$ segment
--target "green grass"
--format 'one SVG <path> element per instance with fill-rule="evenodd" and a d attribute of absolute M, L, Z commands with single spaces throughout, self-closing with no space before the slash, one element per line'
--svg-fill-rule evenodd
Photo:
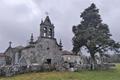
<path fill-rule="evenodd" d="M 18 75 L 13 77 L 9 77 L 5 78 L 6 77 L 1 77 L 0 80 L 120 80 L 120 64 L 117 64 L 116 69 L 112 70 L 100 71 L 87 71 L 73 72 L 45 72 L 41 73 L 43 72 L 39 73 L 29 73 Z"/>

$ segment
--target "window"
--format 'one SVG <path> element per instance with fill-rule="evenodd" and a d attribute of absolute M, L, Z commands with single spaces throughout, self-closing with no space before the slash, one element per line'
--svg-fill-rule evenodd
<path fill-rule="evenodd" d="M 51 49 L 49 48 L 48 46 L 47 50 Z"/>
<path fill-rule="evenodd" d="M 49 29 L 49 32 L 52 36 L 52 29 Z"/>
<path fill-rule="evenodd" d="M 49 38 L 53 37 L 52 36 L 52 29 L 49 29 Z"/>
<path fill-rule="evenodd" d="M 47 28 L 45 27 L 42 29 L 44 30 L 43 33 L 43 37 L 46 37 L 47 35 Z"/>
<path fill-rule="evenodd" d="M 43 36 L 46 37 L 47 35 L 47 33 L 43 33 Z"/>
<path fill-rule="evenodd" d="M 47 31 L 47 28 L 45 27 L 42 29 L 45 31 Z"/>

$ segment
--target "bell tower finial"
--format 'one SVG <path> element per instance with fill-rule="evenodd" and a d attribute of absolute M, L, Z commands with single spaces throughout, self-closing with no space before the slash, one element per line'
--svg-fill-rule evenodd
<path fill-rule="evenodd" d="M 62 50 L 62 46 L 63 47 L 61 39 L 60 38 L 59 47 L 60 45 L 60 50 Z"/>
<path fill-rule="evenodd" d="M 34 43 L 34 37 L 32 32 L 31 34 L 30 43 L 29 41 L 30 44 Z"/>

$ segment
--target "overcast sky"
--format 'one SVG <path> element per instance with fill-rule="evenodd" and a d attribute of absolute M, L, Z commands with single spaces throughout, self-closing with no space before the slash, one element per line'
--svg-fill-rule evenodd
<path fill-rule="evenodd" d="M 28 43 L 30 36 L 31 33 L 33 33 L 36 40 L 39 35 L 39 25 L 41 21 L 42 18 L 43 20 L 46 16 L 46 14 L 44 13 L 48 12 L 52 22 L 55 26 L 55 37 L 56 37 L 58 41 L 59 41 L 61 38 L 63 43 L 64 49 L 69 50 L 73 49 L 72 48 L 72 39 L 73 35 L 72 30 L 72 26 L 75 25 L 79 24 L 81 19 L 79 17 L 81 12 L 86 8 L 87 8 L 93 1 L 100 10 L 100 13 L 104 23 L 108 24 L 113 37 L 116 41 L 120 41 L 120 18 L 120 0 L 78 0 L 0 0 L 0 52 L 4 52 L 5 50 L 8 46 L 9 45 L 8 42 L 11 41 L 13 42 L 13 46 L 25 45 Z"/>

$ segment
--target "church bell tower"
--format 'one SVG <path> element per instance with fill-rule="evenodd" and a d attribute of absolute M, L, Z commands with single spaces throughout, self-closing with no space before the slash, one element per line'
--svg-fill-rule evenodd
<path fill-rule="evenodd" d="M 52 24 L 50 19 L 49 16 L 46 16 L 45 20 L 43 21 L 42 19 L 40 26 L 40 37 L 43 38 L 49 38 L 53 39 L 54 37 L 54 25 Z"/>

